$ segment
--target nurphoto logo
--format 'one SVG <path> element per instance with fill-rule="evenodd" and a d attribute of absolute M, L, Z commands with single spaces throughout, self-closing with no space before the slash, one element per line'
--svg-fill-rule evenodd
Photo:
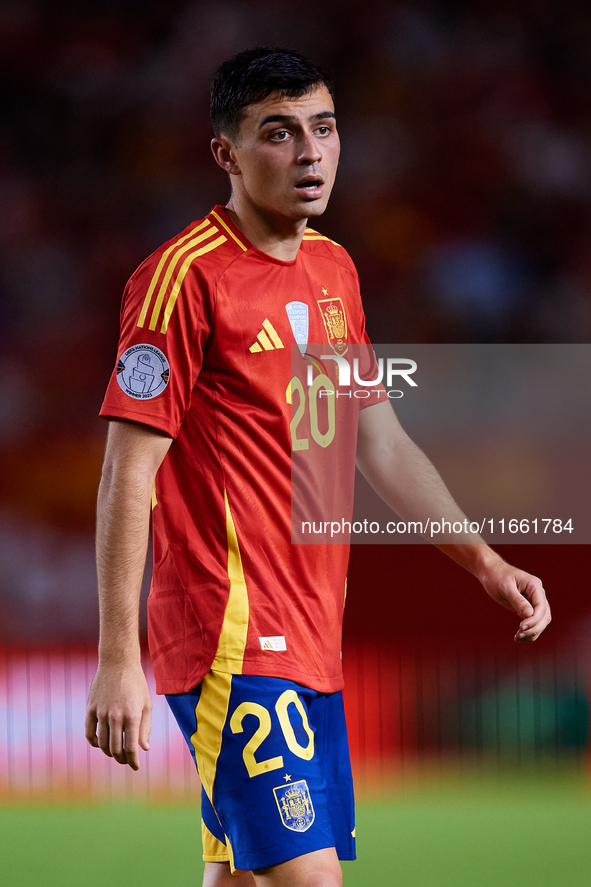
<path fill-rule="evenodd" d="M 370 396 L 370 389 L 384 384 L 387 396 L 392 399 L 403 397 L 404 391 L 393 388 L 394 382 L 401 379 L 413 388 L 419 384 L 411 377 L 417 370 L 417 362 L 408 358 L 376 358 L 373 352 L 367 352 L 370 359 L 362 362 L 369 365 L 360 370 L 360 357 L 354 357 L 351 365 L 348 359 L 340 355 L 332 354 L 322 354 L 317 358 L 307 352 L 303 356 L 309 363 L 307 371 L 307 384 L 310 388 L 314 383 L 314 366 L 323 375 L 328 377 L 328 371 L 323 361 L 330 360 L 337 362 L 337 384 L 339 389 L 349 389 L 345 391 L 335 390 L 329 387 L 320 389 L 319 397 L 348 397 L 365 398 Z M 360 378 L 368 371 L 374 378 Z M 353 374 L 353 380 L 359 388 L 352 387 L 351 376 Z"/>

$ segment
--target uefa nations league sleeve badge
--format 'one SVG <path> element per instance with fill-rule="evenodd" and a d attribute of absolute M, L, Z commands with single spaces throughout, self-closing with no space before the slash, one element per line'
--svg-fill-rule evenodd
<path fill-rule="evenodd" d="M 164 353 L 156 347 L 149 344 L 139 344 L 128 348 L 120 358 L 117 365 L 117 381 L 122 391 L 130 397 L 140 400 L 152 399 L 162 393 L 168 385 L 170 376 L 170 369 L 168 361 Z"/>

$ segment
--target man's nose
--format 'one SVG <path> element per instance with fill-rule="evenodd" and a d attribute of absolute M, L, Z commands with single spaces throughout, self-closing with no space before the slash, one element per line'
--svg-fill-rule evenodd
<path fill-rule="evenodd" d="M 312 133 L 302 133 L 299 148 L 298 161 L 303 164 L 311 164 L 319 162 L 323 156 L 317 140 Z"/>

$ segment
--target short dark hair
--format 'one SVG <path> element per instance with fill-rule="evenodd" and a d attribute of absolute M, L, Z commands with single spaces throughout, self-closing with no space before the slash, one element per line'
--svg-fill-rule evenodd
<path fill-rule="evenodd" d="M 216 72 L 212 81 L 211 92 L 210 114 L 214 132 L 217 137 L 224 134 L 235 140 L 239 135 L 243 109 L 266 98 L 272 92 L 279 91 L 284 98 L 296 98 L 305 95 L 321 85 L 326 86 L 334 101 L 334 87 L 329 75 L 298 52 L 276 47 L 258 47 L 239 53 L 223 63 Z"/>

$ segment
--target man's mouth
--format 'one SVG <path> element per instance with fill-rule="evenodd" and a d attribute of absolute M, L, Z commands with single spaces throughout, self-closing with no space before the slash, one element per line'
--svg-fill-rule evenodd
<path fill-rule="evenodd" d="M 321 178 L 309 178 L 311 179 L 306 179 L 297 184 L 296 187 L 298 190 L 306 192 L 311 194 L 318 191 L 322 188 L 324 183 Z"/>

